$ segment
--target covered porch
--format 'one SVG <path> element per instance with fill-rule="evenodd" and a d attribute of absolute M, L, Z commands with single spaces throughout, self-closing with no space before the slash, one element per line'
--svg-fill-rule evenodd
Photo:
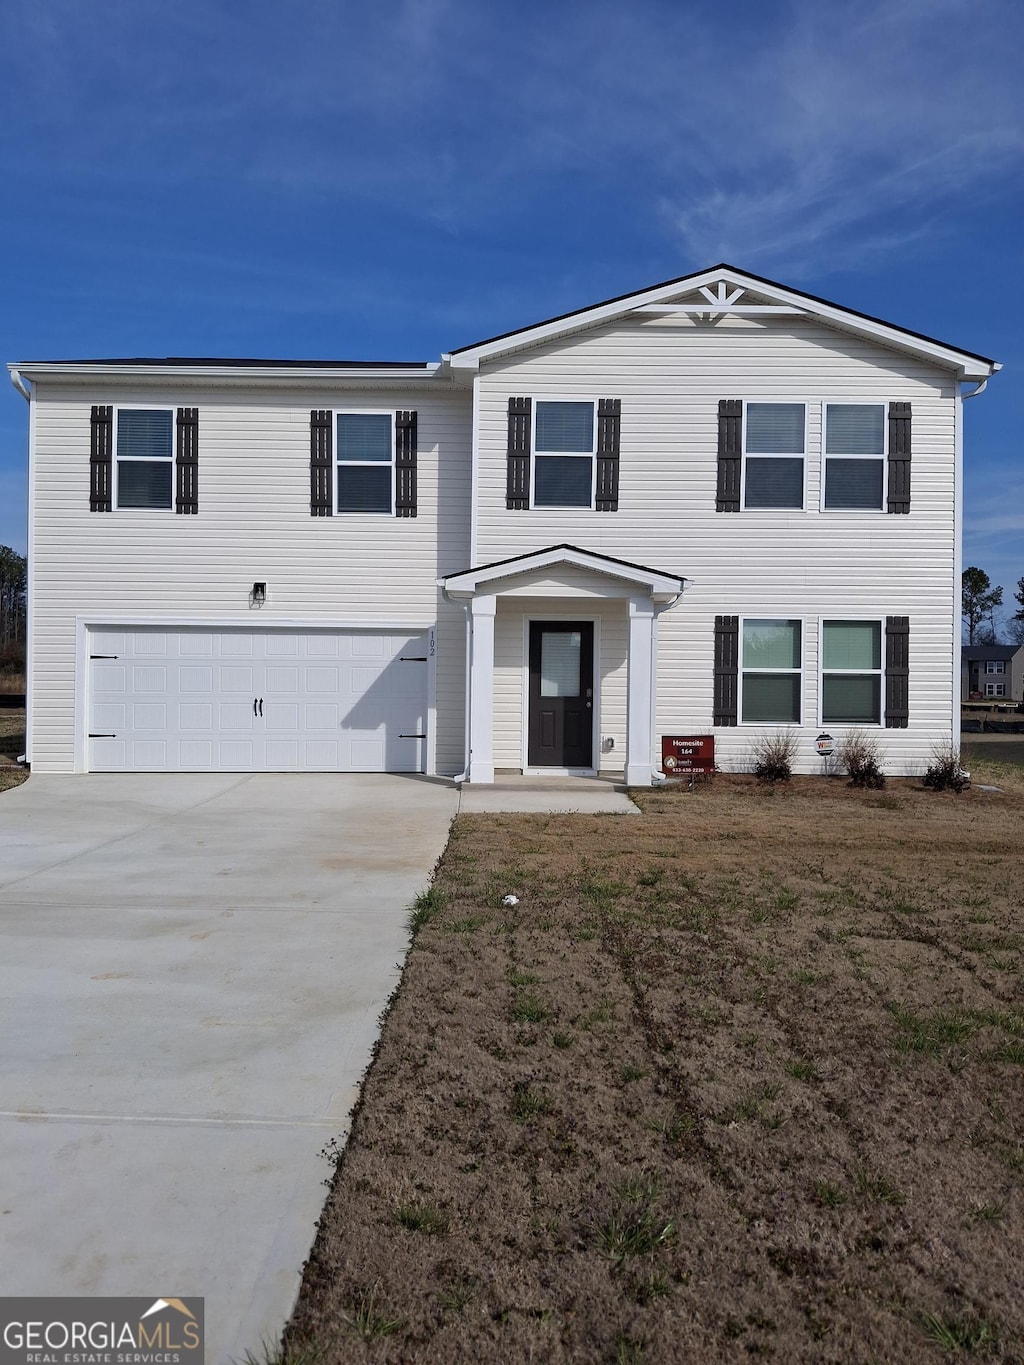
<path fill-rule="evenodd" d="M 657 617 L 676 603 L 685 588 L 685 578 L 567 545 L 560 545 L 449 575 L 440 582 L 448 599 L 464 606 L 467 620 L 468 687 L 466 779 L 473 784 L 493 784 L 496 769 L 540 776 L 619 776 L 630 786 L 650 785 L 652 780 L 655 679 L 657 675 Z"/>

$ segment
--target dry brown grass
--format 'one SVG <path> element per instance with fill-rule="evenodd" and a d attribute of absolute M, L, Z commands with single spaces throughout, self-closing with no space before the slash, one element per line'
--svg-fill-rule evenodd
<path fill-rule="evenodd" d="M 732 1361 L 763 1354 L 784 1361 L 942 1361 L 949 1351 L 1008 1362 L 1024 1360 L 1024 1000 L 1020 895 L 1024 782 L 1011 771 L 1002 794 L 934 795 L 909 782 L 871 793 L 806 778 L 772 791 L 743 778 L 642 795 L 644 817 L 461 817 L 417 918 L 417 935 L 339 1168 L 280 1359 L 291 1361 Z"/>

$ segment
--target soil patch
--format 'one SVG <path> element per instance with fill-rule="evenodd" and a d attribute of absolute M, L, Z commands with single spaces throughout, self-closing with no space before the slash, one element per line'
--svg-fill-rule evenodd
<path fill-rule="evenodd" d="M 414 943 L 342 1155 L 280 1359 L 292 1361 L 733 1361 L 756 1355 L 806 1362 L 942 1360 L 951 1352 L 1020 1362 L 1024 1327 L 1024 926 L 1020 906 L 1024 781 L 1002 794 L 935 795 L 910 782 L 869 794 L 810 778 L 774 790 L 731 776 L 697 789 L 641 793 L 644 816 L 467 816 L 457 820 L 433 885 L 414 912 Z"/>
<path fill-rule="evenodd" d="M 19 785 L 29 777 L 28 770 L 14 766 L 18 756 L 25 752 L 26 742 L 26 714 L 24 709 L 0 709 L 0 791 Z"/>

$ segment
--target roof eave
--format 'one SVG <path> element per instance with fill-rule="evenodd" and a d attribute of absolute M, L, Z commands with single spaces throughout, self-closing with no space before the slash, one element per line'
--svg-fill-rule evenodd
<path fill-rule="evenodd" d="M 79 362 L 24 362 L 8 365 L 8 370 L 34 382 L 57 379 L 72 383 L 103 383 L 122 382 L 127 379 L 163 385 L 179 383 L 184 380 L 199 383 L 254 387 L 272 386 L 311 387 L 407 386 L 415 384 L 452 382 L 450 375 L 438 362 L 416 367 L 374 366 L 346 367 L 261 364 L 243 365 L 113 363 L 83 361 Z"/>

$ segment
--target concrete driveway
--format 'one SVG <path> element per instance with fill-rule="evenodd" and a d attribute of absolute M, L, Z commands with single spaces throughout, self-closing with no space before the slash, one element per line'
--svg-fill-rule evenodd
<path fill-rule="evenodd" d="M 293 1301 L 332 1170 L 320 1151 L 343 1133 L 407 944 L 406 911 L 443 848 L 459 796 L 449 785 L 420 778 L 329 775 L 33 776 L 0 799 L 0 1295 L 205 1295 L 208 1362 L 227 1362 L 277 1339 Z"/>

